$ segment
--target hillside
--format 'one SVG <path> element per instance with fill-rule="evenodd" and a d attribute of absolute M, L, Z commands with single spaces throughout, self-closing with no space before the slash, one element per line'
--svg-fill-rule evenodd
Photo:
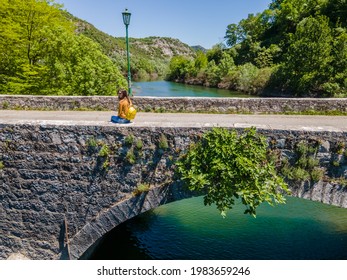
<path fill-rule="evenodd" d="M 132 75 L 136 78 L 141 79 L 155 78 L 166 75 L 171 58 L 178 55 L 190 58 L 195 57 L 195 50 L 177 39 L 161 37 L 133 38 L 129 37 L 130 46 Z M 127 66 L 126 59 L 126 49 L 125 38 L 116 38 L 105 33 L 99 30 L 89 23 L 74 16 L 67 12 L 64 13 L 69 20 L 73 21 L 76 27 L 76 32 L 83 34 L 98 43 L 101 47 L 103 52 L 118 64 L 122 72 L 126 73 Z"/>

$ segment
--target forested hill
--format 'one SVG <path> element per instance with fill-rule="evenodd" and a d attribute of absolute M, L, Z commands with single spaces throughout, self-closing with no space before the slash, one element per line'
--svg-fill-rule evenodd
<path fill-rule="evenodd" d="M 60 5 L 52 0 L 0 0 L 0 94 L 70 95 L 115 95 L 118 89 L 126 87 L 127 83 L 125 78 L 127 66 L 125 38 L 114 38 L 98 30 L 90 24 L 71 15 Z M 186 57 L 194 57 L 194 50 L 176 39 L 152 37 L 143 39 L 130 38 L 131 62 L 131 69 L 134 78 L 155 78 L 166 74 L 170 59 L 177 54 Z M 125 30 L 124 26 L 118 26 L 121 28 Z"/>
<path fill-rule="evenodd" d="M 195 50 L 186 44 L 176 39 L 165 37 L 154 37 L 140 38 L 129 38 L 131 57 L 131 70 L 134 77 L 139 79 L 156 78 L 158 75 L 163 77 L 167 74 L 169 62 L 173 56 L 183 56 L 189 58 L 193 58 L 195 55 Z M 73 21 L 76 28 L 76 32 L 84 35 L 88 37 L 99 44 L 105 54 L 115 60 L 125 74 L 127 68 L 125 38 L 116 38 L 105 33 L 97 29 L 93 25 L 66 12 L 65 15 L 69 20 Z M 125 26 L 120 26 L 124 31 L 125 34 Z"/>

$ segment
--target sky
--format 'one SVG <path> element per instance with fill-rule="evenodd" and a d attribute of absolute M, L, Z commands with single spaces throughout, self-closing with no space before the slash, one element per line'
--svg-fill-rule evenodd
<path fill-rule="evenodd" d="M 139 38 L 143 38 L 151 36 L 168 37 L 175 38 L 191 46 L 199 45 L 207 49 L 211 48 L 215 45 L 223 42 L 226 30 L 228 25 L 233 23 L 237 24 L 241 19 L 247 18 L 248 14 L 261 12 L 267 8 L 272 0 L 96 0 L 56 0 L 57 3 L 63 4 L 65 9 L 76 17 L 87 21 L 103 32 L 116 37 L 125 37 L 125 28 L 122 19 L 122 12 L 127 8 L 132 15 L 129 27 L 129 37 Z"/>

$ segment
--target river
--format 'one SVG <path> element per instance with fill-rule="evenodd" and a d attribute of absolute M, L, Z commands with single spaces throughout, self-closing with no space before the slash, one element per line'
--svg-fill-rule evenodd
<path fill-rule="evenodd" d="M 213 88 L 209 88 L 201 86 L 196 86 L 177 83 L 165 81 L 153 81 L 149 82 L 134 82 L 132 88 L 134 96 L 146 96 L 169 97 L 242 97 L 244 98 L 255 97 L 253 96 L 237 92 L 221 89 Z"/>
<path fill-rule="evenodd" d="M 287 204 L 271 207 L 265 204 L 260 206 L 256 218 L 243 214 L 243 205 L 238 205 L 229 212 L 227 218 L 223 219 L 215 208 L 204 206 L 202 197 L 183 200 L 165 205 L 134 218 L 117 227 L 105 236 L 101 244 L 91 257 L 93 259 L 126 259 L 130 260 L 139 259 L 157 259 L 161 260 L 176 259 L 205 259 L 209 260 L 218 259 L 229 259 L 246 260 L 250 259 L 269 260 L 328 260 L 347 259 L 347 209 L 340 208 L 297 198 L 287 197 Z M 240 95 L 228 91 L 191 86 L 160 81 L 152 82 L 134 83 L 134 94 L 140 96 L 194 96 L 217 97 L 235 97 Z"/>

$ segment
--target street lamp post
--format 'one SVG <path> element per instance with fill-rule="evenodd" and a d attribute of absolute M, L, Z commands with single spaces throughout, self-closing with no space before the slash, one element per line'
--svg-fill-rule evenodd
<path fill-rule="evenodd" d="M 129 46 L 128 31 L 128 27 L 130 23 L 131 13 L 127 10 L 129 9 L 124 9 L 126 10 L 122 13 L 123 19 L 123 21 L 126 27 L 126 42 L 127 56 L 128 74 L 128 91 L 129 95 L 132 95 L 131 83 L 131 79 L 130 62 Z"/>

